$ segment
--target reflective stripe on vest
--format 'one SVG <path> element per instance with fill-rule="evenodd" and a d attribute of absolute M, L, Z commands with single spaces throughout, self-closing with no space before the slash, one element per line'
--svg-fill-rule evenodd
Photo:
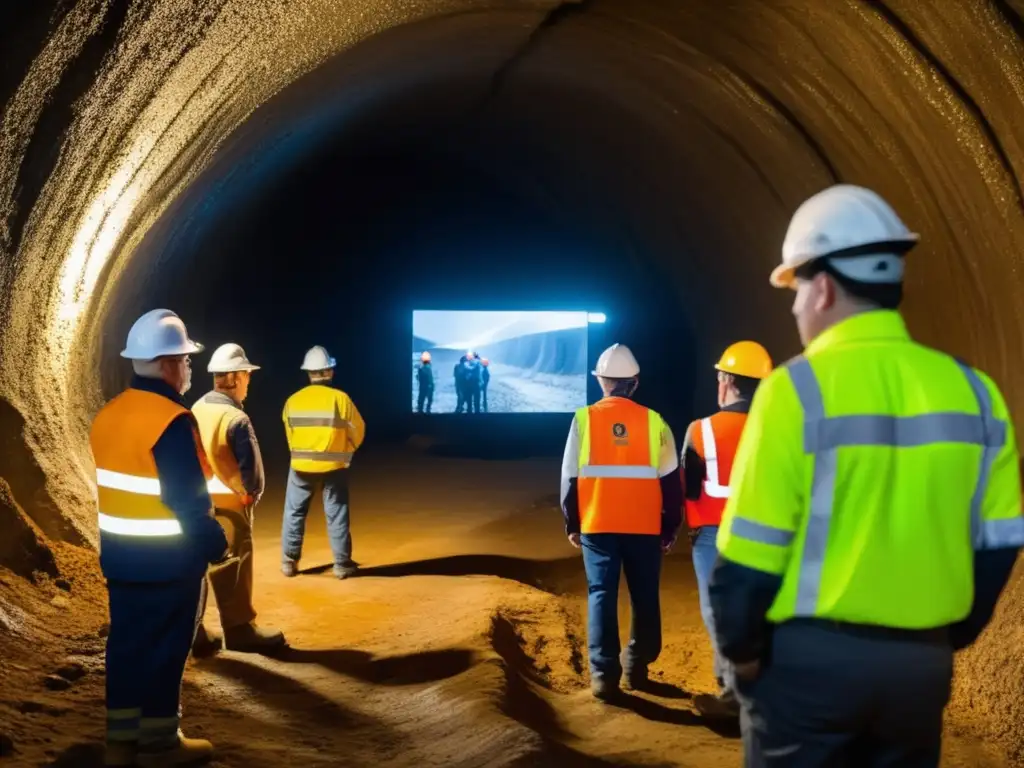
<path fill-rule="evenodd" d="M 328 427 L 338 429 L 348 429 L 353 426 L 348 420 L 344 419 L 335 411 L 297 411 L 288 413 L 287 420 L 288 425 L 293 428 L 300 427 Z"/>
<path fill-rule="evenodd" d="M 162 503 L 160 483 L 158 479 L 129 475 L 97 468 L 96 473 L 100 507 L 98 525 L 101 531 L 122 535 L 145 537 L 182 535 L 182 529 L 178 520 L 172 516 Z M 130 518 L 104 512 L 104 500 L 112 495 L 104 491 L 123 492 L 137 498 L 129 499 L 135 513 L 146 514 L 145 518 L 140 517 Z"/>
<path fill-rule="evenodd" d="M 814 457 L 810 507 L 798 581 L 795 616 L 812 616 L 816 613 L 834 503 L 839 447 L 872 446 L 899 448 L 917 447 L 940 443 L 975 444 L 983 448 L 980 470 L 971 501 L 971 540 L 975 550 L 1019 545 L 1024 539 L 1024 516 L 985 521 L 982 515 L 983 500 L 993 462 L 1006 441 L 1007 425 L 994 417 L 990 393 L 976 372 L 965 364 L 956 361 L 970 384 L 979 405 L 980 414 L 948 412 L 905 417 L 866 414 L 826 417 L 820 385 L 809 361 L 801 356 L 787 367 L 804 413 L 804 452 Z M 789 546 L 796 534 L 737 516 L 732 522 L 735 536 L 770 545 Z"/>
<path fill-rule="evenodd" d="M 717 448 L 711 418 L 703 418 L 701 422 L 701 428 L 704 456 L 706 478 L 703 484 L 703 490 L 710 498 L 728 498 L 730 494 L 730 488 L 720 484 Z"/>
<path fill-rule="evenodd" d="M 308 450 L 292 450 L 290 453 L 292 459 L 332 462 L 350 462 L 353 456 L 353 452 L 323 452 Z"/>

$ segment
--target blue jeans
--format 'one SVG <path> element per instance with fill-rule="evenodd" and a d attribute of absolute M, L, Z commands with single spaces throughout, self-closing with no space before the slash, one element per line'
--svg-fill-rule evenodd
<path fill-rule="evenodd" d="M 588 583 L 588 644 L 591 678 L 617 685 L 624 670 L 627 677 L 645 674 L 648 666 L 658 658 L 662 644 L 659 592 L 660 570 L 662 556 L 660 537 L 656 535 L 616 534 L 583 534 L 581 538 L 583 559 Z M 620 573 L 624 570 L 631 603 L 631 621 L 630 640 L 621 663 L 618 617 L 617 613 Z"/>
<path fill-rule="evenodd" d="M 322 484 L 323 501 L 329 539 L 335 565 L 345 567 L 352 565 L 352 545 L 349 518 L 348 468 L 343 468 L 324 473 L 313 473 L 301 472 L 291 469 L 289 473 L 286 492 L 282 534 L 283 559 L 297 562 L 301 556 L 306 523 L 312 497 L 317 485 Z"/>
<path fill-rule="evenodd" d="M 108 581 L 110 627 L 106 650 L 106 683 L 107 739 L 112 742 L 137 742 L 156 749 L 177 743 L 180 692 L 183 673 L 197 629 L 199 604 L 204 577 L 200 575 L 194 579 L 154 583 Z"/>
<path fill-rule="evenodd" d="M 709 585 L 713 568 L 717 557 L 716 542 L 719 526 L 702 526 L 692 546 L 692 558 L 697 581 L 701 614 L 712 645 L 714 657 L 714 675 L 724 693 L 733 687 L 732 665 L 718 651 L 714 627 L 714 620 L 709 595 Z"/>

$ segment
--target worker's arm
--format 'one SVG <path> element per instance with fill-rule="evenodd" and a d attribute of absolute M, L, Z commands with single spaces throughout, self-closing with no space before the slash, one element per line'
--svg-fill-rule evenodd
<path fill-rule="evenodd" d="M 198 555 L 206 562 L 216 562 L 225 556 L 228 546 L 224 531 L 213 515 L 213 505 L 207 489 L 207 484 L 198 453 L 198 442 L 190 416 L 184 413 L 171 423 L 152 449 L 160 483 L 161 499 L 175 514 L 187 539 L 194 544 Z"/>
<path fill-rule="evenodd" d="M 561 471 L 560 498 L 565 525 L 565 530 L 567 535 L 580 533 L 580 523 L 577 486 L 580 448 L 580 437 L 577 421 L 574 417 L 570 426 L 569 432 L 563 455 Z"/>
<path fill-rule="evenodd" d="M 342 412 L 343 416 L 349 423 L 349 434 L 354 450 L 358 449 L 364 441 L 365 435 L 365 423 L 357 407 L 350 397 L 344 394 L 339 395 L 344 399 L 344 404 Z"/>
<path fill-rule="evenodd" d="M 282 411 L 282 420 L 284 425 L 286 436 L 286 440 L 289 447 L 291 447 L 293 440 L 293 429 L 289 422 L 289 406 L 287 401 Z"/>
<path fill-rule="evenodd" d="M 974 642 L 990 621 L 999 598 L 1010 578 L 1019 552 L 1024 542 L 1024 519 L 1022 511 L 1020 458 L 1018 452 L 1014 428 L 1004 400 L 998 389 L 988 378 L 980 374 L 990 394 L 995 421 L 1005 425 L 1005 441 L 993 461 L 982 503 L 980 531 L 976 531 L 974 565 L 974 598 L 971 610 L 965 619 L 951 627 L 951 642 L 956 650 L 963 649 Z"/>
<path fill-rule="evenodd" d="M 679 462 L 674 435 L 666 423 L 663 428 L 661 442 L 661 454 L 659 468 L 659 479 L 661 487 L 663 505 L 661 536 L 662 542 L 667 545 L 676 540 L 682 521 L 683 501 Z"/>
<path fill-rule="evenodd" d="M 249 416 L 239 416 L 229 426 L 227 432 L 227 439 L 232 447 L 233 454 L 238 464 L 244 492 L 255 501 L 262 495 L 265 489 L 265 479 L 263 466 L 258 444 Z"/>
<path fill-rule="evenodd" d="M 717 641 L 723 655 L 734 662 L 743 663 L 760 659 L 764 652 L 769 628 L 766 616 L 779 590 L 792 553 L 792 544 L 803 514 L 806 462 L 803 450 L 803 413 L 787 369 L 780 369 L 763 382 L 754 399 L 748 420 L 741 437 L 730 479 L 731 494 L 725 508 L 717 540 L 719 556 L 713 571 L 709 589 Z"/>
<path fill-rule="evenodd" d="M 692 434 L 695 424 L 690 424 L 685 435 L 683 448 L 681 453 L 682 475 L 682 482 L 685 498 L 692 501 L 700 500 L 704 480 L 706 479 L 706 468 L 704 460 L 696 451 L 693 444 Z"/>

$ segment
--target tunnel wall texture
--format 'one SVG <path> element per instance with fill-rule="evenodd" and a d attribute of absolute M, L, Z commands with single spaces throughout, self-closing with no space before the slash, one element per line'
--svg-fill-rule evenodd
<path fill-rule="evenodd" d="M 71 0 L 21 4 L 5 30 L 0 175 L 0 422 L 4 444 L 0 475 L 18 477 L 11 490 L 44 532 L 73 540 L 94 538 L 87 423 L 101 400 L 99 360 L 109 360 L 140 302 L 141 289 L 117 282 L 122 275 L 178 274 L 168 255 L 188 248 L 173 241 L 208 197 L 219 191 L 245 196 L 245 188 L 391 94 L 405 99 L 410 135 L 450 126 L 476 156 L 506 153 L 511 144 L 533 163 L 505 169 L 512 181 L 619 244 L 638 261 L 654 263 L 685 299 L 687 320 L 709 350 L 742 336 L 758 336 L 781 358 L 797 350 L 785 297 L 765 285 L 789 215 L 803 198 L 835 180 L 870 185 L 887 197 L 924 240 L 911 257 L 906 314 L 917 338 L 967 358 L 996 377 L 1018 416 L 1024 403 L 1024 373 L 1017 361 L 1024 328 L 1020 296 L 1024 206 L 1021 194 L 1024 75 L 1022 4 L 1015 0 L 945 3 L 794 0 L 681 3 L 668 0 L 597 0 L 559 3 L 470 0 L 148 0 Z M 1018 635 L 1016 583 L 995 628 L 963 662 L 952 717 L 971 707 L 1021 719 L 1019 699 L 981 674 L 995 657 L 1017 665 L 1020 656 L 992 637 Z M 461 96 L 426 102 L 430 81 L 461 79 Z M 992 724 L 985 734 L 1020 754 L 1020 736 Z M 192 267 L 214 257 L 196 252 Z"/>

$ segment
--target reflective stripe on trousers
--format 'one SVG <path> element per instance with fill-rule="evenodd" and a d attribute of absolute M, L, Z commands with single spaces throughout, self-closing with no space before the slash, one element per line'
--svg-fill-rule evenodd
<path fill-rule="evenodd" d="M 98 526 L 101 531 L 124 536 L 147 537 L 160 537 L 182 535 L 182 530 L 180 523 L 176 518 L 170 517 L 163 519 L 148 519 L 128 518 L 109 515 L 100 510 L 98 517 Z M 126 474 L 98 468 L 96 472 L 97 486 L 142 496 L 161 497 L 161 487 L 159 479 Z M 233 491 L 220 481 L 216 476 L 207 482 L 207 490 L 211 495 L 224 494 L 234 495 Z"/>
<path fill-rule="evenodd" d="M 710 418 L 703 418 L 701 422 L 702 441 L 704 448 L 704 459 L 706 471 L 706 477 L 703 487 L 704 492 L 711 498 L 729 498 L 731 488 L 720 484 L 717 450 L 713 427 Z"/>
<path fill-rule="evenodd" d="M 983 448 L 981 466 L 971 502 L 971 535 L 974 549 L 1013 546 L 1024 540 L 1024 517 L 986 521 L 982 517 L 982 505 L 992 465 L 1007 436 L 1006 424 L 994 418 L 990 394 L 978 374 L 967 365 L 957 362 L 970 384 L 979 404 L 980 414 L 945 412 L 906 417 L 870 414 L 826 417 L 819 383 L 809 361 L 801 356 L 787 367 L 804 412 L 804 452 L 814 457 L 811 501 L 800 569 L 795 616 L 814 616 L 817 606 L 830 525 L 833 512 L 839 447 L 855 446 L 915 447 L 938 443 L 976 444 Z M 775 546 L 789 546 L 796 534 L 736 516 L 731 531 L 738 537 Z"/>

